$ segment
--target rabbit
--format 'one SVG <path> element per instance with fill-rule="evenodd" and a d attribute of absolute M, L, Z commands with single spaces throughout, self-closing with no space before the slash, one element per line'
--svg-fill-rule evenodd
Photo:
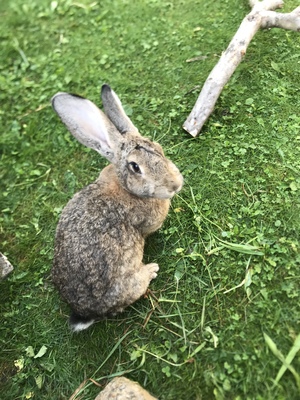
<path fill-rule="evenodd" d="M 168 213 L 171 198 L 182 189 L 183 177 L 175 165 L 165 157 L 160 145 L 140 135 L 137 129 L 126 114 L 119 98 L 109 85 L 104 84 L 100 90 L 105 114 L 91 101 L 80 96 L 61 92 L 54 95 L 51 101 L 53 108 L 72 135 L 82 144 L 95 150 L 111 163 L 103 169 L 95 182 L 90 184 L 74 195 L 62 211 L 55 234 L 54 255 L 52 270 L 52 280 L 64 301 L 69 304 L 71 311 L 69 322 L 72 331 L 76 332 L 86 329 L 97 321 L 115 315 L 144 295 L 152 279 L 156 278 L 159 267 L 156 263 L 143 264 L 142 260 L 145 238 L 160 228 Z"/>

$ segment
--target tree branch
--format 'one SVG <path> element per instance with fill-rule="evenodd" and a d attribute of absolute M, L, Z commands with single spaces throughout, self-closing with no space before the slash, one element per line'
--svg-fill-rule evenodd
<path fill-rule="evenodd" d="M 13 266 L 11 264 L 8 260 L 6 256 L 0 252 L 0 280 L 4 278 L 13 270 Z"/>
<path fill-rule="evenodd" d="M 209 75 L 192 110 L 190 114 L 184 123 L 183 128 L 193 136 L 197 136 L 205 123 L 213 111 L 216 102 L 221 92 L 235 70 L 242 60 L 246 52 L 248 46 L 256 32 L 261 28 L 266 28 L 277 27 L 296 31 L 300 31 L 300 7 L 296 8 L 293 12 L 286 14 L 277 13 L 273 10 L 283 7 L 283 0 L 265 0 L 261 1 L 255 0 L 249 0 L 252 10 L 244 19 L 225 52 L 223 52 L 218 62 Z"/>
<path fill-rule="evenodd" d="M 290 13 L 285 14 L 279 13 L 273 11 L 265 12 L 261 12 L 262 19 L 261 28 L 270 28 L 275 27 L 295 31 L 300 31 L 300 7 L 298 7 Z"/>

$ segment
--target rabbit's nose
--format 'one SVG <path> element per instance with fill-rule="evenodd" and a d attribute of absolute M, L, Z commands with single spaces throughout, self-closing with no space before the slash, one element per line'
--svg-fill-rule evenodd
<path fill-rule="evenodd" d="M 182 189 L 183 183 L 183 176 L 181 174 L 177 177 L 176 181 L 173 182 L 173 189 L 175 193 L 177 193 Z"/>
<path fill-rule="evenodd" d="M 173 191 L 176 193 L 177 193 L 181 190 L 183 183 L 183 181 L 179 181 L 181 182 L 174 183 L 172 187 Z"/>

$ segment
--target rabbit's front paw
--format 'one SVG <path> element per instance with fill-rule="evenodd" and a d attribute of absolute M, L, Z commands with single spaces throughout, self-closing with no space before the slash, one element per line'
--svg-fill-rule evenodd
<path fill-rule="evenodd" d="M 149 275 L 149 279 L 151 280 L 156 278 L 157 277 L 157 273 L 159 270 L 159 265 L 156 263 L 149 263 L 151 264 L 146 264 L 145 267 L 147 268 Z"/>

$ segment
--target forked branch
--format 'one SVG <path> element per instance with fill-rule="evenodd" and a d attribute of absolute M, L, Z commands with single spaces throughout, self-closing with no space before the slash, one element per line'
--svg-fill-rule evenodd
<path fill-rule="evenodd" d="M 223 52 L 218 62 L 209 75 L 190 114 L 184 123 L 183 128 L 193 136 L 197 136 L 200 132 L 203 126 L 213 111 L 216 102 L 224 87 L 245 55 L 248 46 L 256 32 L 261 28 L 269 28 L 276 27 L 296 31 L 300 31 L 300 6 L 290 13 L 283 14 L 273 11 L 284 6 L 283 0 L 249 0 L 250 7 L 252 8 L 251 12 L 245 17 L 225 52 Z"/>

